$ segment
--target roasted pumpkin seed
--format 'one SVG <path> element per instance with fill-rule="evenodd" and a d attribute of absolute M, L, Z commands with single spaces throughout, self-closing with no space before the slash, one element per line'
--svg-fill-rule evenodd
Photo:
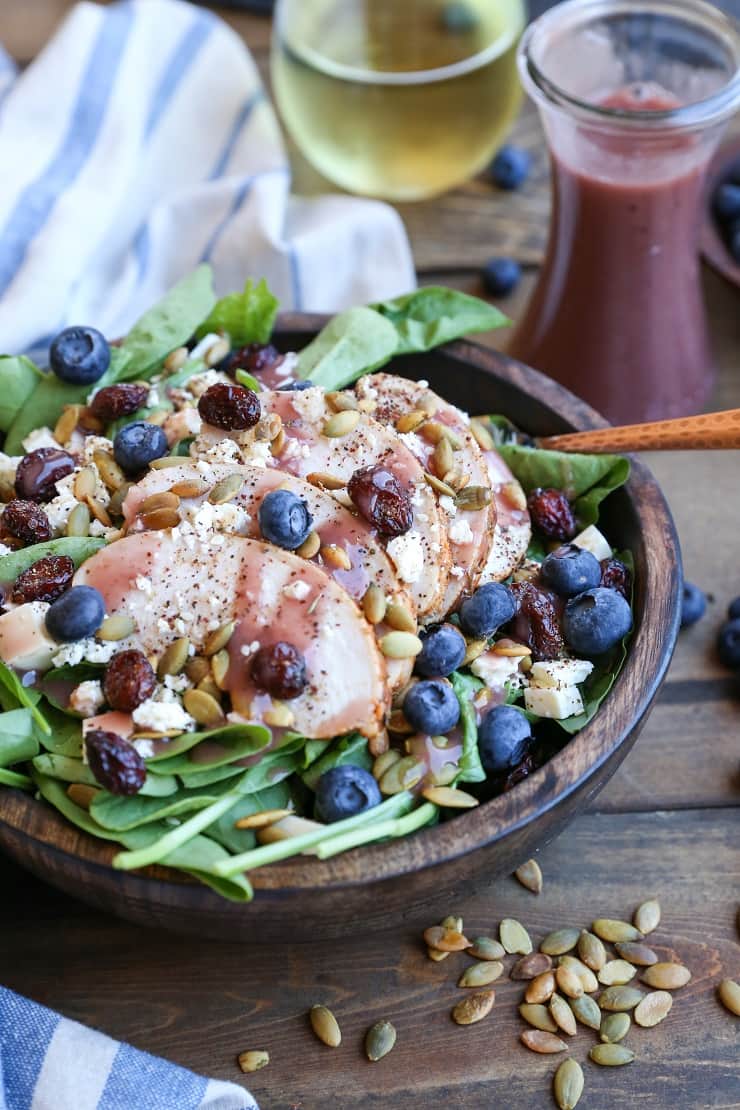
<path fill-rule="evenodd" d="M 455 505 L 459 510 L 466 511 L 479 511 L 487 507 L 491 502 L 493 496 L 490 488 L 477 485 L 468 485 L 458 493 L 455 499 Z"/>
<path fill-rule="evenodd" d="M 230 343 L 224 338 L 220 338 L 212 343 L 204 354 L 203 359 L 207 368 L 213 368 L 225 358 L 230 352 Z"/>
<path fill-rule="evenodd" d="M 572 970 L 565 966 L 559 965 L 555 972 L 556 982 L 561 991 L 570 998 L 579 998 L 584 992 L 583 984 L 580 979 Z"/>
<path fill-rule="evenodd" d="M 593 1062 L 602 1066 L 619 1066 L 631 1063 L 635 1058 L 635 1054 L 631 1050 L 620 1044 L 612 1043 L 604 1043 L 594 1046 L 589 1053 L 589 1057 Z"/>
<path fill-rule="evenodd" d="M 81 783 L 72 783 L 67 786 L 66 791 L 67 797 L 76 805 L 85 810 L 89 810 L 92 802 L 101 791 L 90 785 Z"/>
<path fill-rule="evenodd" d="M 75 477 L 73 485 L 73 492 L 75 497 L 80 501 L 84 501 L 95 493 L 97 482 L 95 471 L 90 467 L 84 467 L 78 471 Z"/>
<path fill-rule="evenodd" d="M 524 1002 L 520 1004 L 518 1008 L 521 1017 L 529 1024 L 539 1030 L 555 1033 L 558 1031 L 558 1027 L 546 1006 L 542 1004 L 533 1004 Z"/>
<path fill-rule="evenodd" d="M 447 438 L 441 438 L 434 449 L 433 458 L 434 464 L 437 474 L 444 479 L 444 476 L 454 467 L 454 453 L 451 444 Z"/>
<path fill-rule="evenodd" d="M 608 1013 L 603 1016 L 599 1030 L 600 1040 L 604 1043 L 617 1043 L 624 1039 L 628 1032 L 631 1026 L 631 1019 L 629 1014 L 625 1012 L 615 1012 L 613 1013 Z"/>
<path fill-rule="evenodd" d="M 272 824 L 289 816 L 293 813 L 290 809 L 273 809 L 271 810 L 265 810 L 248 815 L 235 821 L 234 828 L 242 830 L 247 829 L 258 829 L 265 828 Z"/>
<path fill-rule="evenodd" d="M 561 1063 L 556 1072 L 553 1081 L 553 1093 L 559 1110 L 574 1110 L 584 1090 L 584 1076 L 581 1066 L 574 1060 L 570 1058 Z"/>
<path fill-rule="evenodd" d="M 235 621 L 229 621 L 213 631 L 206 637 L 202 650 L 205 656 L 212 656 L 226 647 L 231 639 L 235 628 Z"/>
<path fill-rule="evenodd" d="M 341 438 L 351 433 L 359 424 L 361 417 L 360 411 L 349 409 L 335 413 L 325 424 L 322 430 L 322 434 L 328 438 Z"/>
<path fill-rule="evenodd" d="M 580 930 L 576 928 L 563 928 L 550 933 L 544 938 L 540 945 L 540 951 L 551 956 L 558 956 L 572 951 L 576 946 L 578 942 L 580 934 Z"/>
<path fill-rule="evenodd" d="M 162 491 L 146 497 L 139 507 L 139 514 L 144 515 L 159 509 L 177 509 L 180 504 L 180 500 L 179 496 L 171 491 Z"/>
<path fill-rule="evenodd" d="M 601 940 L 593 934 L 585 930 L 580 933 L 577 949 L 579 957 L 586 966 L 597 973 L 604 966 L 607 961 L 607 952 Z"/>
<path fill-rule="evenodd" d="M 93 460 L 103 484 L 111 491 L 117 490 L 126 480 L 125 474 L 113 457 L 107 451 L 95 450 L 93 453 Z"/>
<path fill-rule="evenodd" d="M 328 566 L 339 570 L 348 571 L 352 569 L 351 559 L 345 549 L 339 545 L 335 544 L 321 546 L 319 552 L 320 557 Z"/>
<path fill-rule="evenodd" d="M 489 937 L 482 936 L 475 938 L 472 945 L 468 950 L 468 954 L 480 960 L 497 961 L 503 958 L 506 953 L 502 945 L 494 939 Z"/>
<path fill-rule="evenodd" d="M 456 495 L 456 490 L 429 472 L 425 472 L 424 477 L 427 482 L 438 494 L 450 497 L 454 499 Z"/>
<path fill-rule="evenodd" d="M 637 909 L 633 917 L 634 924 L 641 934 L 647 934 L 653 931 L 658 927 L 661 917 L 661 910 L 660 905 L 657 899 L 651 899 L 641 904 Z"/>
<path fill-rule="evenodd" d="M 219 688 L 216 684 L 212 676 L 210 669 L 210 660 L 209 663 L 209 673 L 197 683 L 197 689 L 207 694 L 220 704 L 221 692 Z"/>
<path fill-rule="evenodd" d="M 458 981 L 457 985 L 462 988 L 476 988 L 488 985 L 498 979 L 503 972 L 503 964 L 499 961 L 484 961 L 472 964 L 464 971 Z"/>
<path fill-rule="evenodd" d="M 461 932 L 456 929 L 440 925 L 431 927 L 424 931 L 424 940 L 428 947 L 441 951 L 451 952 L 456 951 L 462 951 L 470 947 L 470 941 Z"/>
<path fill-rule="evenodd" d="M 194 719 L 198 723 L 208 727 L 215 727 L 223 723 L 225 718 L 222 708 L 216 698 L 209 693 L 201 689 L 192 689 L 186 691 L 183 696 L 183 702 L 185 709 Z"/>
<path fill-rule="evenodd" d="M 549 1002 L 549 1011 L 557 1026 L 565 1033 L 571 1036 L 575 1036 L 577 1031 L 576 1024 L 576 1020 L 572 1010 L 564 998 L 557 994 L 553 994 Z"/>
<path fill-rule="evenodd" d="M 346 487 L 347 481 L 339 476 L 324 472 L 311 472 L 306 476 L 306 480 L 316 487 L 331 491 L 335 491 Z"/>
<path fill-rule="evenodd" d="M 326 393 L 326 400 L 336 413 L 337 412 L 358 409 L 358 400 L 353 392 L 345 390 L 335 390 Z"/>
<path fill-rule="evenodd" d="M 179 675 L 187 663 L 189 656 L 190 642 L 187 637 L 183 637 L 168 645 L 160 658 L 157 668 L 157 675 L 161 682 L 166 676 Z M 201 677 L 205 677 L 204 673 Z"/>
<path fill-rule="evenodd" d="M 189 352 L 187 347 L 182 346 L 175 349 L 167 355 L 163 363 L 163 367 L 167 374 L 174 374 L 184 366 L 189 357 Z"/>
<path fill-rule="evenodd" d="M 486 651 L 488 647 L 487 641 L 483 639 L 473 640 L 467 642 L 465 655 L 463 659 L 463 665 L 468 665 L 476 659 Z"/>
<path fill-rule="evenodd" d="M 529 955 L 532 951 L 532 944 L 530 936 L 524 927 L 517 920 L 508 918 L 501 921 L 499 930 L 501 942 L 507 953 L 514 954 Z"/>
<path fill-rule="evenodd" d="M 664 1020 L 670 1011 L 673 1003 L 673 997 L 668 991 L 658 990 L 647 994 L 634 1010 L 634 1020 L 640 1026 L 649 1028 L 655 1026 Z"/>
<path fill-rule="evenodd" d="M 423 646 L 419 637 L 410 632 L 394 631 L 382 637 L 379 642 L 380 651 L 388 658 L 397 659 L 415 658 L 421 651 Z"/>
<path fill-rule="evenodd" d="M 326 1045 L 333 1048 L 338 1047 L 341 1043 L 341 1031 L 338 1023 L 334 1015 L 325 1005 L 318 1004 L 311 1007 L 309 1017 L 311 1026 L 316 1036 Z"/>
<path fill-rule="evenodd" d="M 555 990 L 555 978 L 552 971 L 546 971 L 537 976 L 529 982 L 524 997 L 526 1003 L 535 1004 L 543 1004 L 548 1002 L 552 996 Z"/>
<path fill-rule="evenodd" d="M 378 783 L 381 793 L 388 795 L 396 794 L 411 789 L 419 783 L 426 772 L 426 765 L 413 756 L 409 755 L 392 764 L 385 772 Z"/>
<path fill-rule="evenodd" d="M 634 942 L 642 940 L 642 933 L 636 928 L 628 923 L 613 919 L 598 919 L 592 923 L 592 930 L 600 939 L 611 943 L 622 942 Z"/>
<path fill-rule="evenodd" d="M 63 406 L 62 412 L 54 428 L 53 434 L 58 443 L 63 446 L 67 444 L 79 423 L 81 409 L 80 405 L 73 404 Z"/>
<path fill-rule="evenodd" d="M 210 673 L 210 664 L 208 660 L 201 656 L 194 656 L 188 659 L 184 669 L 187 676 L 190 681 L 196 684 L 206 678 Z"/>
<path fill-rule="evenodd" d="M 530 859 L 520 866 L 514 873 L 518 881 L 527 889 L 536 894 L 540 893 L 542 889 L 543 879 L 541 869 L 539 865 L 534 859 Z"/>
<path fill-rule="evenodd" d="M 468 1025 L 476 1023 L 482 1020 L 490 1013 L 495 1001 L 495 993 L 492 989 L 475 993 L 466 997 L 453 1008 L 451 1015 L 454 1022 L 460 1025 Z"/>
<path fill-rule="evenodd" d="M 531 953 L 518 960 L 512 967 L 510 973 L 510 978 L 514 980 L 531 980 L 548 971 L 552 968 L 552 961 L 550 957 L 543 953 Z"/>
<path fill-rule="evenodd" d="M 417 623 L 415 618 L 406 606 L 397 602 L 389 602 L 386 607 L 385 620 L 390 627 L 396 630 L 415 634 L 417 631 Z"/>
<path fill-rule="evenodd" d="M 624 985 L 630 982 L 634 977 L 636 973 L 636 967 L 625 960 L 621 959 L 608 961 L 598 974 L 598 981 L 605 986 L 618 985 Z"/>
<path fill-rule="evenodd" d="M 620 957 L 637 966 L 650 966 L 660 961 L 658 955 L 651 949 L 647 946 L 636 942 L 626 942 L 622 943 L 616 942 L 615 947 Z"/>
<path fill-rule="evenodd" d="M 170 492 L 179 498 L 184 499 L 198 498 L 209 492 L 210 484 L 201 479 L 187 479 L 172 485 Z"/>
<path fill-rule="evenodd" d="M 463 922 L 463 918 L 458 915 L 453 915 L 451 914 L 444 917 L 440 924 L 445 928 L 454 930 L 460 933 L 464 933 Z"/>
<path fill-rule="evenodd" d="M 296 550 L 296 554 L 305 559 L 312 559 L 318 554 L 321 547 L 321 543 L 320 538 L 317 532 L 312 531 L 302 545 Z"/>
<path fill-rule="evenodd" d="M 436 785 L 424 788 L 421 795 L 428 801 L 440 807 L 458 809 L 466 809 L 473 808 L 479 805 L 479 800 L 466 792 L 449 786 Z"/>
<path fill-rule="evenodd" d="M 401 415 L 396 422 L 396 430 L 400 433 L 408 433 L 413 432 L 423 424 L 428 418 L 426 413 L 420 410 L 414 410 Z"/>
<path fill-rule="evenodd" d="M 534 1029 L 521 1031 L 520 1039 L 524 1045 L 532 1051 L 541 1054 L 553 1054 L 567 1051 L 568 1047 L 560 1038 L 550 1032 Z"/>
<path fill-rule="evenodd" d="M 601 1012 L 596 1001 L 587 994 L 583 994 L 581 997 L 567 1000 L 577 1020 L 582 1024 L 592 1029 L 599 1030 L 602 1018 Z"/>
<path fill-rule="evenodd" d="M 374 1024 L 368 1031 L 365 1038 L 365 1051 L 368 1058 L 371 1062 L 377 1062 L 389 1053 L 393 1048 L 396 1042 L 396 1029 L 390 1021 L 382 1020 Z"/>
<path fill-rule="evenodd" d="M 291 708 L 283 703 L 276 701 L 268 710 L 264 711 L 263 716 L 264 723 L 270 727 L 277 728 L 291 728 L 295 722 L 295 715 Z"/>
<path fill-rule="evenodd" d="M 237 1059 L 238 1064 L 242 1072 L 247 1073 L 253 1073 L 263 1068 L 268 1065 L 270 1060 L 269 1053 L 265 1051 L 255 1050 L 251 1050 L 240 1053 Z"/>
<path fill-rule="evenodd" d="M 470 424 L 470 431 L 476 441 L 483 451 L 489 451 L 495 449 L 495 444 L 492 436 L 489 430 L 481 420 L 473 419 Z"/>
<path fill-rule="evenodd" d="M 104 641 L 113 642 L 120 641 L 133 634 L 135 630 L 136 626 L 132 617 L 127 614 L 117 614 L 113 616 L 105 618 L 96 634 L 96 638 Z"/>
<path fill-rule="evenodd" d="M 718 997 L 726 1009 L 731 1013 L 740 1017 L 740 984 L 728 978 L 721 981 L 718 990 Z"/>
<path fill-rule="evenodd" d="M 67 520 L 65 532 L 68 537 L 83 537 L 88 536 L 91 517 L 90 511 L 86 503 L 78 503 L 71 511 Z"/>
<path fill-rule="evenodd" d="M 175 510 L 168 508 L 160 508 L 141 516 L 141 520 L 146 530 L 163 530 L 173 528 L 178 526 L 180 522 L 179 514 Z"/>
<path fill-rule="evenodd" d="M 372 772 L 376 780 L 379 781 L 390 767 L 401 759 L 401 755 L 396 749 L 389 749 L 377 757 L 373 763 Z"/>
<path fill-rule="evenodd" d="M 224 504 L 231 501 L 240 491 L 244 483 L 243 475 L 236 473 L 227 475 L 216 483 L 211 490 L 208 496 L 208 502 L 215 505 Z"/>
<path fill-rule="evenodd" d="M 607 987 L 601 994 L 598 1000 L 599 1005 L 602 1011 L 617 1012 L 626 1012 L 634 1009 L 645 996 L 643 992 L 636 988 L 625 986 Z"/>
<path fill-rule="evenodd" d="M 570 955 L 563 955 L 558 958 L 558 965 L 566 968 L 575 974 L 579 979 L 583 987 L 584 992 L 589 993 L 596 991 L 599 985 L 595 974 L 583 963 L 578 959 Z"/>
<path fill-rule="evenodd" d="M 362 606 L 365 617 L 371 624 L 378 624 L 382 622 L 384 618 L 386 610 L 386 601 L 384 593 L 380 587 L 375 584 L 371 584 L 366 591 L 362 600 Z"/>
<path fill-rule="evenodd" d="M 440 962 L 448 957 L 449 957 L 450 953 L 437 950 L 428 947 L 427 950 L 428 957 L 435 962 Z"/>
<path fill-rule="evenodd" d="M 659 962 L 645 969 L 642 976 L 642 981 L 651 987 L 661 990 L 675 990 L 684 986 L 691 980 L 691 972 L 684 965 L 668 962 Z"/>
<path fill-rule="evenodd" d="M 179 456 L 174 456 L 168 455 L 152 460 L 149 464 L 150 469 L 155 470 L 169 469 L 183 464 L 183 458 Z"/>

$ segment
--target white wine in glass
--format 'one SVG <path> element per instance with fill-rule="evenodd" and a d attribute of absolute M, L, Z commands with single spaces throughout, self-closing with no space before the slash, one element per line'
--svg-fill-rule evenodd
<path fill-rule="evenodd" d="M 521 100 L 516 65 L 516 47 L 525 23 L 524 0 L 277 0 L 273 33 L 272 78 L 276 100 L 286 127 L 304 156 L 327 178 L 349 191 L 396 200 L 412 200 L 438 194 L 476 174 L 486 165 L 510 125 Z"/>

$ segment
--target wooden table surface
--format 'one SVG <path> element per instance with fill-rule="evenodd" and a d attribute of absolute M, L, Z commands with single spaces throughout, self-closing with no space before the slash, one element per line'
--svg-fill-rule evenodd
<path fill-rule="evenodd" d="M 532 1110 L 553 1105 L 549 1085 L 559 1058 L 532 1055 L 518 1043 L 521 984 L 501 980 L 493 1014 L 480 1025 L 461 1029 L 450 1022 L 449 1010 L 462 994 L 454 985 L 463 960 L 455 956 L 438 965 L 426 959 L 419 934 L 431 922 L 421 913 L 384 936 L 363 936 L 362 925 L 342 942 L 244 947 L 148 932 L 93 912 L 0 859 L 0 880 L 6 892 L 0 924 L 0 982 L 86 1023 L 205 1074 L 249 1085 L 265 1110 L 322 1110 L 326 1107 L 401 1110 L 456 1106 L 469 1110 Z M 597 916 L 627 917 L 643 898 L 659 896 L 664 918 L 654 940 L 692 968 L 693 981 L 678 993 L 669 1019 L 653 1030 L 635 1030 L 628 1038 L 638 1058 L 628 1069 L 599 1068 L 585 1060 L 594 1036 L 581 1030 L 571 1047 L 587 1074 L 583 1110 L 740 1108 L 740 1022 L 721 1009 L 714 992 L 721 976 L 740 978 L 740 944 L 735 919 L 740 888 L 740 685 L 715 658 L 714 641 L 728 601 L 740 593 L 738 453 L 696 454 L 649 458 L 670 499 L 682 541 L 686 573 L 712 595 L 708 616 L 682 635 L 667 682 L 640 741 L 605 791 L 540 857 L 545 889 L 537 898 L 509 878 L 449 909 L 463 914 L 469 935 L 493 931 L 502 917 L 517 917 L 537 940 L 560 925 L 586 925 Z M 474 182 L 439 200 L 400 209 L 411 237 L 421 282 L 440 280 L 480 293 L 476 268 L 492 254 L 513 253 L 526 265 L 526 281 L 506 310 L 516 318 L 528 294 L 542 251 L 547 209 L 546 167 L 534 114 L 524 111 L 515 136 L 538 152 L 536 173 L 519 195 L 496 194 L 485 182 Z M 708 272 L 706 290 L 720 371 L 714 407 L 740 406 L 740 295 Z M 0 36 L 18 59 L 31 60 L 69 5 L 65 0 L 2 0 Z M 317 1000 L 329 1004 L 341 1021 L 345 1040 L 336 1052 L 317 1043 L 307 1027 L 306 1010 Z M 363 1030 L 380 1017 L 392 1020 L 398 1029 L 398 1047 L 385 1061 L 371 1066 L 362 1055 Z M 265 64 L 269 21 L 232 13 L 227 15 Z M 250 1077 L 240 1076 L 234 1057 L 245 1048 L 268 1048 L 270 1067 Z M 304 186 L 311 175 L 299 168 Z"/>

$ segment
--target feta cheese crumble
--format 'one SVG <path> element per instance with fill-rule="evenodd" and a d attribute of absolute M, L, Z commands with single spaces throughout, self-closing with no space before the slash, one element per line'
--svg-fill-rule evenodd
<path fill-rule="evenodd" d="M 423 542 L 420 533 L 412 530 L 405 534 L 394 538 L 387 544 L 386 550 L 396 569 L 399 577 L 403 581 L 410 584 L 418 582 L 423 572 L 424 566 L 424 559 Z"/>
<path fill-rule="evenodd" d="M 310 587 L 305 581 L 298 580 L 286 585 L 283 589 L 283 593 L 289 597 L 299 601 L 304 601 L 311 591 Z"/>
<path fill-rule="evenodd" d="M 474 540 L 474 534 L 467 520 L 462 518 L 453 522 L 448 533 L 450 541 L 456 545 L 464 545 L 470 543 Z"/>
<path fill-rule="evenodd" d="M 132 718 L 135 724 L 140 728 L 150 729 L 157 732 L 164 732 L 172 730 L 188 731 L 195 727 L 195 721 L 184 709 L 178 701 L 158 701 L 155 697 L 145 701 L 133 711 Z"/>
<path fill-rule="evenodd" d="M 96 680 L 88 680 L 79 684 L 72 692 L 69 699 L 69 708 L 86 718 L 93 717 L 105 703 L 105 699 L 100 681 Z"/>

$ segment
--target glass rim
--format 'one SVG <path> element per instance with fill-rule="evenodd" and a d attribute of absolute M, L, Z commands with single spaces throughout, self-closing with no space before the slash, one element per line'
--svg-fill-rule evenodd
<path fill-rule="evenodd" d="M 531 23 L 524 33 L 518 49 L 518 64 L 522 83 L 533 99 L 566 111 L 586 121 L 619 130 L 668 131 L 696 130 L 724 121 L 733 115 L 740 105 L 740 23 L 705 0 L 565 0 Z M 686 23 L 706 25 L 735 50 L 736 71 L 723 86 L 710 96 L 675 108 L 658 110 L 635 110 L 597 105 L 568 92 L 545 75 L 532 56 L 532 46 L 537 35 L 554 27 L 564 18 L 579 13 L 584 24 L 598 15 L 632 14 L 663 14 L 685 19 Z"/>
<path fill-rule="evenodd" d="M 443 81 L 463 76 L 478 69 L 494 60 L 517 42 L 526 25 L 526 12 L 524 0 L 520 3 L 521 20 L 513 30 L 505 31 L 482 50 L 450 65 L 430 69 L 402 71 L 372 70 L 362 66 L 354 66 L 334 61 L 311 47 L 301 44 L 301 54 L 310 60 L 323 72 L 339 79 L 358 84 L 409 86 Z M 277 0 L 272 35 L 285 42 L 283 23 L 288 0 Z"/>

